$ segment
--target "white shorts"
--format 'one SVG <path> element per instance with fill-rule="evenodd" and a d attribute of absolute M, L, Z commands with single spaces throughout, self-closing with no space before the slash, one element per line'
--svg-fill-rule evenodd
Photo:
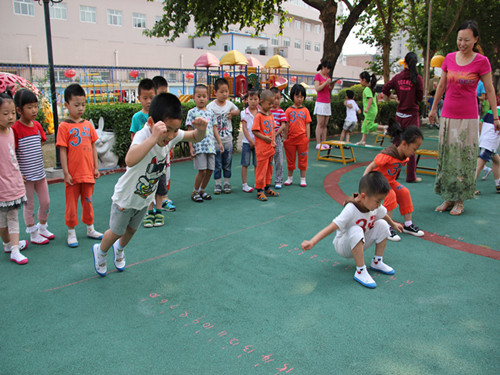
<path fill-rule="evenodd" d="M 314 114 L 313 112 L 314 115 L 331 116 L 331 104 L 329 103 L 325 103 L 317 102 L 315 103 Z"/>
<path fill-rule="evenodd" d="M 360 226 L 354 226 L 348 229 L 346 233 L 342 236 L 340 238 L 336 236 L 333 242 L 336 252 L 341 256 L 348 259 L 353 257 L 352 250 L 362 239 L 364 242 L 364 251 L 370 247 L 375 243 L 379 243 L 386 239 L 390 234 L 389 225 L 384 219 L 380 219 L 374 222 L 374 227 L 365 234 Z"/>

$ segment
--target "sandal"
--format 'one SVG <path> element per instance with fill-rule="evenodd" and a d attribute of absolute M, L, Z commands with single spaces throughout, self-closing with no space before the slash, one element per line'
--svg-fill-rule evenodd
<path fill-rule="evenodd" d="M 265 194 L 273 197 L 278 197 L 279 195 L 279 193 L 274 191 L 273 190 L 269 188 L 270 189 L 265 190 Z"/>
<path fill-rule="evenodd" d="M 474 193 L 475 196 L 481 195 L 481 191 L 480 190 L 476 190 Z"/>
<path fill-rule="evenodd" d="M 464 211 L 464 207 L 463 203 L 455 203 L 452 210 L 450 211 L 450 215 L 457 216 L 461 215 Z"/>
<path fill-rule="evenodd" d="M 203 200 L 199 193 L 197 192 L 193 192 L 191 196 L 191 198 L 193 201 L 198 203 L 203 202 Z"/>
<path fill-rule="evenodd" d="M 257 193 L 257 199 L 261 201 L 267 201 L 268 199 L 266 195 L 263 191 L 261 191 Z"/>
<path fill-rule="evenodd" d="M 445 201 L 439 206 L 434 210 L 437 212 L 445 212 L 452 209 L 452 208 L 455 204 L 455 202 L 451 201 Z"/>
<path fill-rule="evenodd" d="M 210 195 L 204 191 L 200 191 L 202 192 L 199 192 L 199 194 L 203 200 L 210 200 L 212 199 L 211 195 Z"/>

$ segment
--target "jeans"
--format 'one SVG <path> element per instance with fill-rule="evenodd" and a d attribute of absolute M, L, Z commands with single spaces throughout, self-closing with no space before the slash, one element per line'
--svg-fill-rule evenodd
<path fill-rule="evenodd" d="M 213 174 L 215 179 L 220 179 L 222 174 L 224 178 L 230 178 L 231 176 L 232 157 L 233 149 L 232 143 L 224 144 L 224 152 L 222 153 L 218 150 L 215 156 L 215 169 Z"/>

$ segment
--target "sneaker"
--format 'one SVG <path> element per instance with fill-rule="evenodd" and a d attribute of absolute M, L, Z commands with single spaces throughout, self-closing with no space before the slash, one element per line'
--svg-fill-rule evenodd
<path fill-rule="evenodd" d="M 210 195 L 204 191 L 200 191 L 200 195 L 203 200 L 210 200 L 212 199 L 211 195 Z"/>
<path fill-rule="evenodd" d="M 23 265 L 28 263 L 28 258 L 23 255 L 17 250 L 12 252 L 11 251 L 10 260 L 20 265 Z"/>
<path fill-rule="evenodd" d="M 103 238 L 103 234 L 99 232 L 94 229 L 89 230 L 88 228 L 87 231 L 87 237 L 91 238 L 92 239 L 101 240 Z"/>
<path fill-rule="evenodd" d="M 246 184 L 244 184 L 242 188 L 243 191 L 247 193 L 249 193 L 253 192 L 254 189 L 248 185 Z"/>
<path fill-rule="evenodd" d="M 22 251 L 27 248 L 28 244 L 29 243 L 25 240 L 20 240 L 19 243 L 19 250 Z M 11 253 L 11 249 L 9 245 L 4 243 L 3 245 L 4 247 L 4 252 L 7 253 Z"/>
<path fill-rule="evenodd" d="M 362 141 L 364 142 L 360 141 L 355 144 L 358 145 L 365 146 L 366 144 L 366 142 Z"/>
<path fill-rule="evenodd" d="M 100 245 L 98 244 L 94 244 L 92 248 L 94 263 L 94 267 L 97 274 L 102 277 L 105 277 L 107 272 L 106 259 L 106 257 L 99 254 L 100 250 Z"/>
<path fill-rule="evenodd" d="M 305 179 L 301 179 L 300 185 L 298 186 L 303 187 L 307 187 L 307 184 Z"/>
<path fill-rule="evenodd" d="M 117 245 L 118 239 L 113 245 L 114 258 L 114 262 L 116 269 L 120 272 L 124 271 L 126 265 L 124 249 L 119 250 Z"/>
<path fill-rule="evenodd" d="M 226 194 L 230 194 L 232 192 L 230 184 L 226 183 L 224 185 L 224 193 Z"/>
<path fill-rule="evenodd" d="M 284 184 L 286 186 L 292 185 L 293 181 L 293 178 L 288 177 Z"/>
<path fill-rule="evenodd" d="M 497 185 L 496 188 L 496 193 L 500 193 L 500 185 Z"/>
<path fill-rule="evenodd" d="M 143 225 L 145 228 L 152 228 L 154 225 L 154 221 L 155 217 L 153 214 L 149 214 L 149 213 L 145 216 L 144 220 Z"/>
<path fill-rule="evenodd" d="M 275 185 L 275 189 L 281 189 L 282 188 L 282 184 L 280 183 L 276 183 Z"/>
<path fill-rule="evenodd" d="M 67 245 L 72 248 L 74 248 L 78 247 L 78 241 L 76 235 L 77 234 L 73 231 L 74 232 L 68 232 Z"/>
<path fill-rule="evenodd" d="M 30 233 L 30 242 L 34 244 L 41 245 L 49 244 L 50 240 L 40 234 L 38 230 L 34 230 L 36 231 Z"/>
<path fill-rule="evenodd" d="M 164 225 L 164 215 L 158 212 L 154 215 L 154 227 L 160 227 Z"/>
<path fill-rule="evenodd" d="M 316 150 L 319 150 L 321 146 L 322 145 L 318 144 L 316 146 Z"/>
<path fill-rule="evenodd" d="M 491 173 L 492 169 L 493 168 L 485 167 L 483 169 L 483 175 L 481 179 L 484 180 L 486 180 L 490 173 Z"/>
<path fill-rule="evenodd" d="M 377 285 L 366 269 L 366 267 L 364 267 L 362 271 L 355 270 L 354 279 L 362 285 L 368 288 L 375 288 Z"/>
<path fill-rule="evenodd" d="M 191 197 L 191 198 L 194 202 L 201 203 L 203 202 L 203 199 L 198 192 L 194 191 L 193 190 Z"/>
<path fill-rule="evenodd" d="M 222 191 L 222 189 L 221 185 L 217 184 L 216 184 L 214 188 L 214 194 L 216 195 L 220 195 Z"/>
<path fill-rule="evenodd" d="M 391 226 L 390 229 L 390 234 L 388 238 L 388 240 L 395 242 L 398 242 L 402 239 L 401 238 Z"/>
<path fill-rule="evenodd" d="M 322 150 L 330 149 L 330 146 L 326 144 L 323 144 L 321 147 Z"/>
<path fill-rule="evenodd" d="M 163 202 L 162 207 L 165 211 L 167 211 L 171 212 L 176 211 L 176 207 L 170 199 L 168 199 Z"/>
<path fill-rule="evenodd" d="M 55 237 L 55 235 L 49 231 L 47 229 L 48 225 L 46 224 L 41 224 L 39 223 L 37 224 L 38 228 L 38 233 L 42 236 L 50 240 L 53 240 Z"/>
<path fill-rule="evenodd" d="M 380 272 L 387 275 L 392 275 L 395 273 L 394 269 L 383 262 L 382 260 L 378 261 L 374 258 L 373 258 L 371 263 L 370 268 L 375 271 Z"/>
<path fill-rule="evenodd" d="M 409 234 L 413 235 L 417 237 L 421 237 L 424 236 L 424 233 L 421 229 L 420 231 L 419 228 L 413 224 L 409 225 L 411 226 L 404 226 L 403 232 Z"/>

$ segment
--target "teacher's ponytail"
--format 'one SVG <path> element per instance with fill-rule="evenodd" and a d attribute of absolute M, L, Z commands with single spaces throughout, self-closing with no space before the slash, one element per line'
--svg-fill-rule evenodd
<path fill-rule="evenodd" d="M 410 80 L 412 84 L 416 86 L 418 82 L 418 78 L 417 63 L 417 55 L 413 52 L 409 52 L 405 57 L 405 62 L 410 72 Z"/>

